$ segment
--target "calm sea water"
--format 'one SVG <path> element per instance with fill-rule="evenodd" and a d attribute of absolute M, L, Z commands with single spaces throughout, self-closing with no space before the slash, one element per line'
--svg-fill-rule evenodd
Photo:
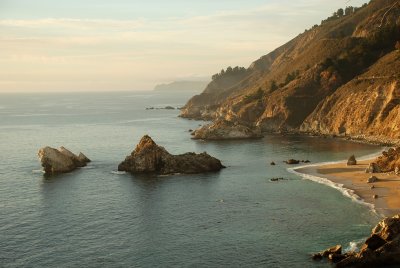
<path fill-rule="evenodd" d="M 289 173 L 282 161 L 289 158 L 308 159 L 314 162 L 341 160 L 353 153 L 359 156 L 377 152 L 376 147 L 328 139 L 314 138 L 267 136 L 263 140 L 251 141 L 208 142 L 191 140 L 188 131 L 204 123 L 177 118 L 178 110 L 145 110 L 146 107 L 182 106 L 189 97 L 188 93 L 167 94 L 163 93 L 143 92 L 139 93 L 21 94 L 0 94 L 0 267 L 330 267 L 325 263 L 315 263 L 310 260 L 310 254 L 338 243 L 348 246 L 349 242 L 362 240 L 379 218 L 364 206 L 352 202 L 338 191 L 323 185 L 308 181 Z M 218 173 L 156 177 L 136 176 L 128 174 L 115 174 L 118 164 L 132 151 L 143 134 L 150 134 L 156 142 L 176 154 L 190 151 L 201 152 L 205 151 L 221 159 L 228 168 Z M 64 146 L 77 153 L 81 151 L 94 161 L 88 167 L 47 180 L 43 178 L 36 155 L 39 148 L 47 145 L 55 147 Z M 285 177 L 284 181 L 270 182 L 272 177 Z M 275 161 L 278 166 L 269 166 L 270 161 Z"/>

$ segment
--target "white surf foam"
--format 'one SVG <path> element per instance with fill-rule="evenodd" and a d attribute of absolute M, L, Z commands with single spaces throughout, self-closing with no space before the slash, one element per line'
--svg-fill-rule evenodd
<path fill-rule="evenodd" d="M 374 204 L 368 203 L 366 202 L 352 190 L 344 187 L 344 184 L 336 183 L 326 178 L 313 175 L 299 172 L 297 170 L 304 168 L 320 166 L 340 163 L 344 163 L 348 160 L 342 160 L 340 161 L 324 162 L 306 165 L 299 166 L 290 168 L 287 168 L 287 171 L 291 173 L 301 177 L 304 179 L 310 180 L 318 183 L 323 184 L 338 190 L 345 196 L 349 198 L 353 201 L 359 204 L 366 206 L 371 209 L 375 213 L 377 213 Z M 377 152 L 369 155 L 367 155 L 357 158 L 359 161 L 373 159 L 380 155 L 382 151 L 388 148 L 383 148 Z"/>
<path fill-rule="evenodd" d="M 123 175 L 127 173 L 124 171 L 111 171 L 112 174 L 119 175 Z"/>
<path fill-rule="evenodd" d="M 353 201 L 359 204 L 364 205 L 368 207 L 373 211 L 375 212 L 375 208 L 374 205 L 366 202 L 354 192 L 354 190 L 349 189 L 345 188 L 343 184 L 337 183 L 335 183 L 330 180 L 326 178 L 316 176 L 299 172 L 295 170 L 303 167 L 307 167 L 308 166 L 303 166 L 301 167 L 293 168 L 289 168 L 288 170 L 289 172 L 297 175 L 305 179 L 313 181 L 318 183 L 323 184 L 338 190 L 345 196 L 349 198 Z M 317 165 L 312 165 L 315 166 Z"/>
<path fill-rule="evenodd" d="M 42 170 L 32 170 L 32 173 L 37 174 L 43 174 L 46 173 Z"/>

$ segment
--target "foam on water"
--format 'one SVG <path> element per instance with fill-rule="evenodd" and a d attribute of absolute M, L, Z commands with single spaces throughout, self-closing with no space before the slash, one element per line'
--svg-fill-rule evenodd
<path fill-rule="evenodd" d="M 111 174 L 118 175 L 124 175 L 128 173 L 124 171 L 123 171 L 111 171 Z"/>
<path fill-rule="evenodd" d="M 326 178 L 300 172 L 296 171 L 303 168 L 315 167 L 334 164 L 345 163 L 347 160 L 342 160 L 340 161 L 322 162 L 308 165 L 304 165 L 291 168 L 288 168 L 287 171 L 291 173 L 299 176 L 305 179 L 313 181 L 322 184 L 326 185 L 340 191 L 343 195 L 349 198 L 353 201 L 360 204 L 369 207 L 375 214 L 376 212 L 374 204 L 368 203 L 366 202 L 352 190 L 344 187 L 344 184 L 336 183 Z M 384 148 L 375 153 L 363 156 L 357 159 L 361 161 L 366 160 L 370 160 L 375 158 L 381 154 L 382 150 L 386 150 L 388 148 Z"/>

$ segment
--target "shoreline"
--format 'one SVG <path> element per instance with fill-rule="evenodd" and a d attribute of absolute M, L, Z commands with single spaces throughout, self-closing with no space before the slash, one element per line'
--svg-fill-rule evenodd
<path fill-rule="evenodd" d="M 385 217 L 394 215 L 400 213 L 400 176 L 390 173 L 365 173 L 365 170 L 368 166 L 380 153 L 380 152 L 374 156 L 370 155 L 359 158 L 357 165 L 353 166 L 347 166 L 347 160 L 325 163 L 319 163 L 311 165 L 289 168 L 288 171 L 309 180 L 329 186 L 338 190 L 345 196 L 351 198 L 353 202 L 359 203 L 368 207 L 380 216 Z M 372 176 L 376 176 L 380 181 L 373 183 L 367 183 L 367 179 Z M 374 199 L 373 195 L 378 195 L 378 198 Z M 373 184 L 374 188 L 370 189 Z"/>

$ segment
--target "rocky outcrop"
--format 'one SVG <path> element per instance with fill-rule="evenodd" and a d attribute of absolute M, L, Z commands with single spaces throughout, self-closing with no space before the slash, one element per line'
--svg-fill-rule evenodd
<path fill-rule="evenodd" d="M 86 157 L 83 153 L 76 155 L 64 147 L 57 149 L 49 147 L 44 147 L 39 150 L 38 155 L 45 173 L 47 175 L 70 172 L 80 167 L 86 166 L 90 161 L 90 159 Z"/>
<path fill-rule="evenodd" d="M 332 251 L 332 249 L 326 250 L 327 254 L 317 253 L 313 258 L 317 260 L 323 258 L 323 257 L 328 258 L 335 263 L 337 268 L 344 267 L 386 267 L 392 265 L 400 265 L 400 215 L 386 218 L 381 221 L 374 227 L 370 236 L 362 246 L 360 252 L 348 252 L 342 255 L 341 251 L 337 250 Z M 330 258 L 331 254 L 335 254 L 334 258 Z M 341 248 L 339 245 L 334 248 Z"/>
<path fill-rule="evenodd" d="M 204 173 L 202 172 L 218 171 L 224 167 L 221 163 L 221 161 L 207 154 L 206 152 L 198 154 L 194 153 L 187 153 L 179 155 L 172 155 L 164 148 L 156 144 L 151 137 L 145 135 L 140 141 L 133 152 L 122 162 L 118 165 L 118 171 L 124 171 L 134 173 L 152 173 L 164 175 L 180 173 L 185 174 Z"/>
<path fill-rule="evenodd" d="M 391 172 L 396 171 L 396 167 L 398 170 L 400 166 L 400 147 L 396 147 L 398 148 L 392 148 L 387 151 L 384 151 L 381 156 L 380 156 L 375 160 L 377 168 L 378 168 L 380 172 Z"/>
<path fill-rule="evenodd" d="M 354 155 L 353 155 L 351 156 L 350 156 L 347 162 L 347 166 L 356 165 L 357 165 L 357 163 L 356 159 Z"/>
<path fill-rule="evenodd" d="M 238 123 L 234 123 L 223 120 L 219 120 L 215 122 L 204 126 L 203 126 L 193 132 L 193 139 L 216 140 L 241 139 L 255 139 L 263 137 L 260 130 L 256 128 L 251 128 L 247 126 Z"/>

